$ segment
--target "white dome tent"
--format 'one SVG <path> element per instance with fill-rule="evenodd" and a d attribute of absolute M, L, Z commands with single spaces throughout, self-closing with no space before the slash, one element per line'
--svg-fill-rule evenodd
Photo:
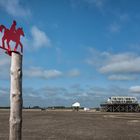
<path fill-rule="evenodd" d="M 78 102 L 76 102 L 73 104 L 72 105 L 73 110 L 77 110 L 78 111 L 80 107 L 80 103 Z"/>

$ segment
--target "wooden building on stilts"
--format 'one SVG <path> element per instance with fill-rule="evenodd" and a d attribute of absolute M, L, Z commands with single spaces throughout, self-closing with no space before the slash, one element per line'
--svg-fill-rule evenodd
<path fill-rule="evenodd" d="M 114 96 L 109 98 L 108 98 L 107 102 L 100 104 L 101 108 L 102 111 L 107 112 L 139 112 L 139 105 L 137 100 L 136 97 L 130 97 L 118 96 Z"/>

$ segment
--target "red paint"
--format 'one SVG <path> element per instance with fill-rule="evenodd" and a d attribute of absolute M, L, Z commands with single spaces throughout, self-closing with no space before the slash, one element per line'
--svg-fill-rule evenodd
<path fill-rule="evenodd" d="M 7 29 L 4 25 L 0 25 L 0 31 L 1 33 L 4 29 L 4 34 L 2 38 L 2 48 L 0 45 L 0 48 L 4 49 L 5 51 L 6 49 L 6 53 L 11 56 L 11 53 L 12 51 L 17 52 L 17 50 L 18 44 L 21 48 L 21 53 L 23 53 L 23 46 L 21 42 L 20 41 L 20 36 L 24 36 L 24 33 L 22 28 L 17 28 L 16 30 L 16 21 L 14 20 L 10 28 L 11 29 Z M 14 41 L 16 44 L 13 51 L 12 49 L 11 51 L 10 41 Z M 7 44 L 8 48 L 5 47 L 5 41 Z"/>

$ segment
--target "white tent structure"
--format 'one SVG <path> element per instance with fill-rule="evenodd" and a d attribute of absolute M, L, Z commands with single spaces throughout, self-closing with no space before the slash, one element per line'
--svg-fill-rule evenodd
<path fill-rule="evenodd" d="M 73 104 L 72 105 L 73 110 L 74 110 L 78 111 L 80 107 L 80 103 L 78 102 L 76 102 Z"/>
<path fill-rule="evenodd" d="M 80 107 L 80 103 L 78 102 L 74 102 L 76 103 L 72 104 L 72 107 Z"/>

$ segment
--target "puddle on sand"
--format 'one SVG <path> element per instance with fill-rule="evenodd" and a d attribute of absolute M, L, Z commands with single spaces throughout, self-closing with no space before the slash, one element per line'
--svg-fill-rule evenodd
<path fill-rule="evenodd" d="M 112 115 L 104 115 L 105 118 L 114 118 L 116 116 Z"/>
<path fill-rule="evenodd" d="M 140 122 L 139 120 L 129 120 L 128 123 L 136 123 Z"/>

